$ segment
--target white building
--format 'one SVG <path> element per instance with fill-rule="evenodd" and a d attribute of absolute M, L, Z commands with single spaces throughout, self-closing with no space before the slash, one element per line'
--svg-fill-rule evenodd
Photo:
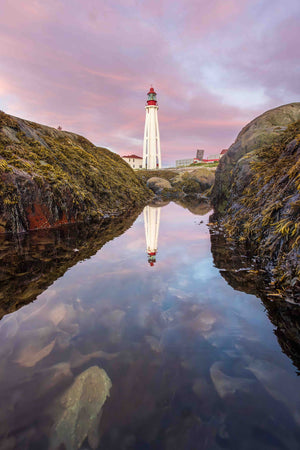
<path fill-rule="evenodd" d="M 176 160 L 176 167 L 185 167 L 190 165 L 194 163 L 194 158 L 190 158 L 188 159 L 184 159 Z"/>
<path fill-rule="evenodd" d="M 126 155 L 122 157 L 133 169 L 140 169 L 142 168 L 142 164 L 143 158 L 139 156 L 133 154 L 131 155 Z"/>
<path fill-rule="evenodd" d="M 161 158 L 160 139 L 158 123 L 158 106 L 156 98 L 156 93 L 152 86 L 147 95 L 148 97 L 147 102 L 145 107 L 146 111 L 145 128 L 144 132 L 143 155 L 143 168 L 148 169 L 152 169 L 161 168 Z"/>

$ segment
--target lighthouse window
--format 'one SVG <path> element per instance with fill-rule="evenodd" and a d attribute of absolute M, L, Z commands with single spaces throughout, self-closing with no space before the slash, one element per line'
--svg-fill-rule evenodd
<path fill-rule="evenodd" d="M 156 94 L 150 93 L 152 94 L 148 94 L 148 100 L 156 100 Z"/>

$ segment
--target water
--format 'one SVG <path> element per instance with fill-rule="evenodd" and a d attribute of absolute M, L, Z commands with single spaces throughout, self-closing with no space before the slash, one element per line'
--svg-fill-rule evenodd
<path fill-rule="evenodd" d="M 0 323 L 0 449 L 89 448 L 100 449 L 298 449 L 300 440 L 300 380 L 296 373 L 299 367 L 299 307 L 282 302 L 271 302 L 266 293 L 263 276 L 253 265 L 253 259 L 233 248 L 228 248 L 218 231 L 211 238 L 207 224 L 210 213 L 205 205 L 186 209 L 172 203 L 159 209 L 155 208 L 139 215 L 99 226 L 76 226 L 48 232 L 33 233 L 12 241 L 4 239 L 0 242 L 2 319 Z M 144 216 L 147 220 L 147 239 L 146 243 Z"/>

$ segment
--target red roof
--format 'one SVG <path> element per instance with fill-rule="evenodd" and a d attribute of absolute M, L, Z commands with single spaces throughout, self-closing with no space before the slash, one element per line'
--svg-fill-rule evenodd
<path fill-rule="evenodd" d="M 228 150 L 229 149 L 223 149 L 220 154 L 222 155 L 226 153 Z"/>
<path fill-rule="evenodd" d="M 125 155 L 121 157 L 126 158 L 140 159 L 144 159 L 142 157 L 132 154 L 130 155 Z"/>
<path fill-rule="evenodd" d="M 155 92 L 153 87 L 151 87 L 147 95 L 152 94 L 150 93 L 156 94 L 156 92 Z"/>

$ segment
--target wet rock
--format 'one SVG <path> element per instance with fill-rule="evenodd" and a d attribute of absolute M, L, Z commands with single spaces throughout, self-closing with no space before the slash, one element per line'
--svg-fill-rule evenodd
<path fill-rule="evenodd" d="M 232 197 L 237 192 L 232 190 L 232 186 L 235 185 L 236 175 L 234 169 L 239 160 L 249 153 L 260 146 L 274 142 L 280 133 L 290 124 L 300 119 L 300 103 L 291 103 L 268 111 L 256 118 L 244 127 L 238 135 L 236 140 L 230 147 L 227 153 L 221 159 L 217 168 L 215 176 L 215 181 L 212 192 L 212 202 L 217 211 L 224 212 L 232 202 Z M 243 164 L 239 168 L 244 171 Z M 248 164 L 245 158 L 243 163 Z"/>
<path fill-rule="evenodd" d="M 0 233 L 6 232 L 19 233 L 29 230 L 56 227 L 63 224 L 78 222 L 89 222 L 106 217 L 114 217 L 138 206 L 143 206 L 152 196 L 151 191 L 137 178 L 135 173 L 121 157 L 104 148 L 97 147 L 81 136 L 17 118 L 0 111 L 0 147 L 4 150 L 1 154 Z"/>
<path fill-rule="evenodd" d="M 268 111 L 255 119 L 242 129 L 237 138 L 228 151 L 221 159 L 217 169 L 215 183 L 212 190 L 211 198 L 215 211 L 214 217 L 224 226 L 227 236 L 241 242 L 245 242 L 254 254 L 260 258 L 269 274 L 277 291 L 273 295 L 276 299 L 281 295 L 295 302 L 300 302 L 299 257 L 299 229 L 297 225 L 300 219 L 299 208 L 300 195 L 299 190 L 299 171 L 300 145 L 298 137 L 300 130 L 300 103 L 291 103 Z"/>
<path fill-rule="evenodd" d="M 156 194 L 161 194 L 163 191 L 164 193 L 168 190 L 172 188 L 171 184 L 168 180 L 161 178 L 157 177 L 153 177 L 147 180 L 147 187 L 148 187 Z"/>
<path fill-rule="evenodd" d="M 66 392 L 61 397 L 57 405 L 57 411 L 55 415 L 55 423 L 53 427 L 50 439 L 50 449 L 53 450 L 59 449 L 63 444 L 66 450 L 78 450 L 87 436 L 91 448 L 95 449 L 99 443 L 98 429 L 101 416 L 101 410 L 109 394 L 110 389 L 112 385 L 110 380 L 105 371 L 97 366 L 92 366 L 77 376 L 74 382 Z"/>

